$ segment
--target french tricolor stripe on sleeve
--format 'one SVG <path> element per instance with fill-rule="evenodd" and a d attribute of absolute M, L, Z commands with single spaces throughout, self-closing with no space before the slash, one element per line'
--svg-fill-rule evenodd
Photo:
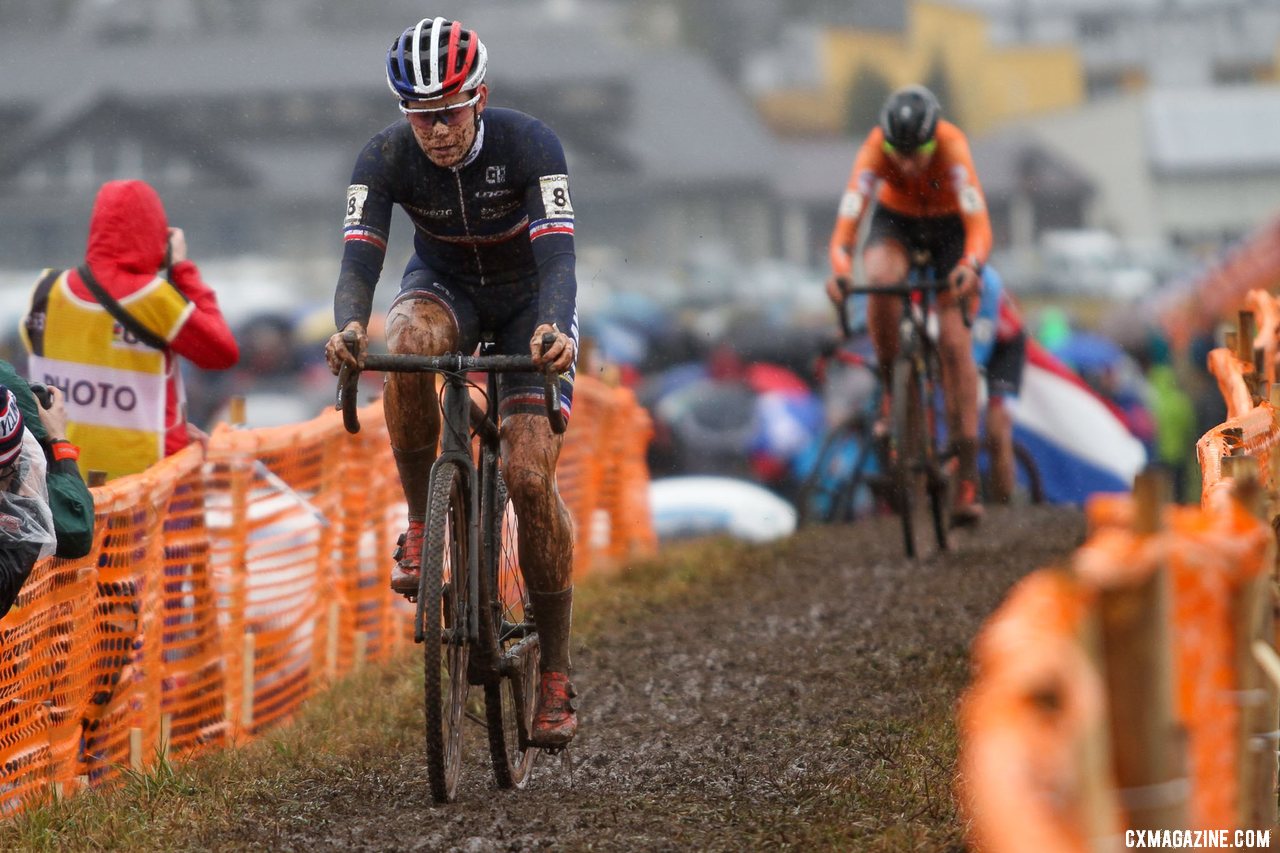
<path fill-rule="evenodd" d="M 386 239 L 376 231 L 361 225 L 353 225 L 344 228 L 344 242 L 356 241 L 367 242 L 382 250 L 386 249 Z"/>
<path fill-rule="evenodd" d="M 537 220 L 531 223 L 529 227 L 530 241 L 553 234 L 565 234 L 570 236 L 574 235 L 574 219 L 570 217 L 560 217 Z"/>

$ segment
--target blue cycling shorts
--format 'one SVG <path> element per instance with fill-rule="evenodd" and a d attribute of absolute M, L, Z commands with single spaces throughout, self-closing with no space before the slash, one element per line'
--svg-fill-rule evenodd
<path fill-rule="evenodd" d="M 392 304 L 392 308 L 406 300 L 426 300 L 439 304 L 450 314 L 457 328 L 459 351 L 473 353 L 484 336 L 492 335 L 496 354 L 528 356 L 530 340 L 537 325 L 538 303 L 538 282 L 524 281 L 479 287 L 445 283 L 415 255 L 406 267 L 399 292 Z M 546 414 L 542 373 L 503 373 L 498 375 L 499 414 L 502 418 L 515 414 Z M 576 362 L 560 378 L 562 411 L 567 419 L 571 413 Z M 577 350 L 576 329 L 568 330 Z"/>

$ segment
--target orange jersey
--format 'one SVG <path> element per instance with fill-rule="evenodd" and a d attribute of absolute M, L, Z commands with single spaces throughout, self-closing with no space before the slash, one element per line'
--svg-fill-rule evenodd
<path fill-rule="evenodd" d="M 881 205 L 902 215 L 920 217 L 961 216 L 965 229 L 964 257 L 978 264 L 985 263 L 991 248 L 992 234 L 985 200 L 973 163 L 967 138 L 958 127 L 942 119 L 936 128 L 937 147 L 927 164 L 916 174 L 908 176 L 884 149 L 884 133 L 878 126 L 867 136 L 856 157 L 846 190 L 841 201 L 830 245 L 831 263 L 837 275 L 848 276 L 851 266 L 851 249 L 873 192 Z"/>

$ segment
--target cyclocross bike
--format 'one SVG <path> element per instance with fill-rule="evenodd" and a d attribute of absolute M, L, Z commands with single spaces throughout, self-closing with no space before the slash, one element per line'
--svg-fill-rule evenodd
<path fill-rule="evenodd" d="M 870 395 L 865 406 L 860 406 L 829 429 L 823 438 L 811 467 L 797 489 L 796 503 L 799 526 L 851 522 L 866 510 L 868 496 L 873 504 L 893 506 L 884 467 L 888 454 L 884 446 L 886 438 L 875 434 L 875 413 L 879 411 L 882 391 L 878 378 L 874 393 Z M 1037 505 L 1044 501 L 1043 482 L 1034 457 L 1027 447 L 1015 439 L 1013 445 L 1017 490 L 1015 502 Z M 826 372 L 834 362 L 876 373 L 875 364 L 834 345 L 821 354 L 818 361 L 819 374 Z M 989 478 L 991 473 L 990 449 L 984 441 L 979 448 L 979 468 L 984 471 L 984 494 L 992 494 Z M 951 456 L 944 453 L 944 462 Z"/>
<path fill-rule="evenodd" d="M 928 253 L 912 253 L 910 272 L 903 282 L 882 285 L 854 284 L 846 290 L 850 294 L 888 294 L 898 296 L 902 302 L 897 355 L 891 371 L 889 432 L 880 444 L 881 468 L 889 478 L 892 507 L 901 520 L 905 552 L 909 558 L 918 556 L 917 530 L 925 526 L 921 508 L 927 498 L 937 548 L 944 551 L 949 548 L 948 500 L 951 481 L 945 466 L 951 455 L 940 446 L 939 412 L 942 389 L 940 358 L 932 317 L 936 293 L 951 289 L 948 282 L 935 277 Z"/>
<path fill-rule="evenodd" d="M 538 682 L 540 649 L 529 599 L 518 564 L 514 520 L 508 518 L 508 496 L 500 468 L 500 425 L 497 413 L 497 373 L 543 372 L 546 409 L 554 433 L 565 432 L 558 375 L 534 366 L 530 356 L 492 355 L 492 341 L 485 341 L 478 355 L 366 355 L 364 370 L 386 372 L 433 372 L 443 377 L 441 451 L 432 466 L 419 590 L 416 596 L 415 640 L 424 646 L 425 726 L 428 777 L 432 795 L 437 802 L 453 801 L 461 773 L 463 718 L 480 719 L 466 708 L 470 686 L 482 686 L 492 769 L 499 787 L 519 788 L 528 780 L 537 752 L 529 740 Z M 337 403 L 349 433 L 359 431 L 356 408 L 359 371 L 344 366 L 339 374 Z M 471 398 L 471 372 L 486 373 L 483 391 L 487 406 L 481 407 Z M 543 337 L 544 348 L 555 341 L 554 333 Z"/>
<path fill-rule="evenodd" d="M 873 430 L 876 412 L 880 409 L 880 390 L 878 380 L 865 405 L 859 405 L 826 432 L 812 466 L 798 488 L 796 500 L 799 525 L 849 522 L 855 518 L 866 487 L 874 497 L 883 492 L 883 475 L 872 470 L 871 461 L 876 438 Z M 875 368 L 858 355 L 848 352 L 837 345 L 830 345 L 820 355 L 817 369 L 819 376 L 829 376 L 832 368 L 837 365 L 852 370 L 862 369 L 874 374 Z"/>

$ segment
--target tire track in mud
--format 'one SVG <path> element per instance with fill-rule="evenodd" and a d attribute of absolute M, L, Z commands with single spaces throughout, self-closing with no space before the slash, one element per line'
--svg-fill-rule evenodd
<path fill-rule="evenodd" d="M 482 729 L 467 727 L 467 761 L 456 804 L 431 804 L 421 752 L 371 759 L 342 778 L 313 780 L 286 798 L 254 805 L 205 842 L 222 849 L 499 851 L 554 850 L 959 849 L 963 835 L 951 794 L 955 741 L 950 715 L 967 678 L 968 647 L 979 626 L 1019 576 L 1068 555 L 1082 541 L 1083 521 L 1073 509 L 1037 507 L 994 511 L 978 531 L 962 535 L 953 553 L 910 564 L 901 558 L 899 529 L 891 517 L 805 532 L 785 542 L 748 551 L 732 583 L 673 606 L 633 611 L 575 650 L 575 681 L 581 694 L 581 731 L 572 751 L 574 767 L 543 755 L 526 790 L 511 792 L 494 787 Z"/>

